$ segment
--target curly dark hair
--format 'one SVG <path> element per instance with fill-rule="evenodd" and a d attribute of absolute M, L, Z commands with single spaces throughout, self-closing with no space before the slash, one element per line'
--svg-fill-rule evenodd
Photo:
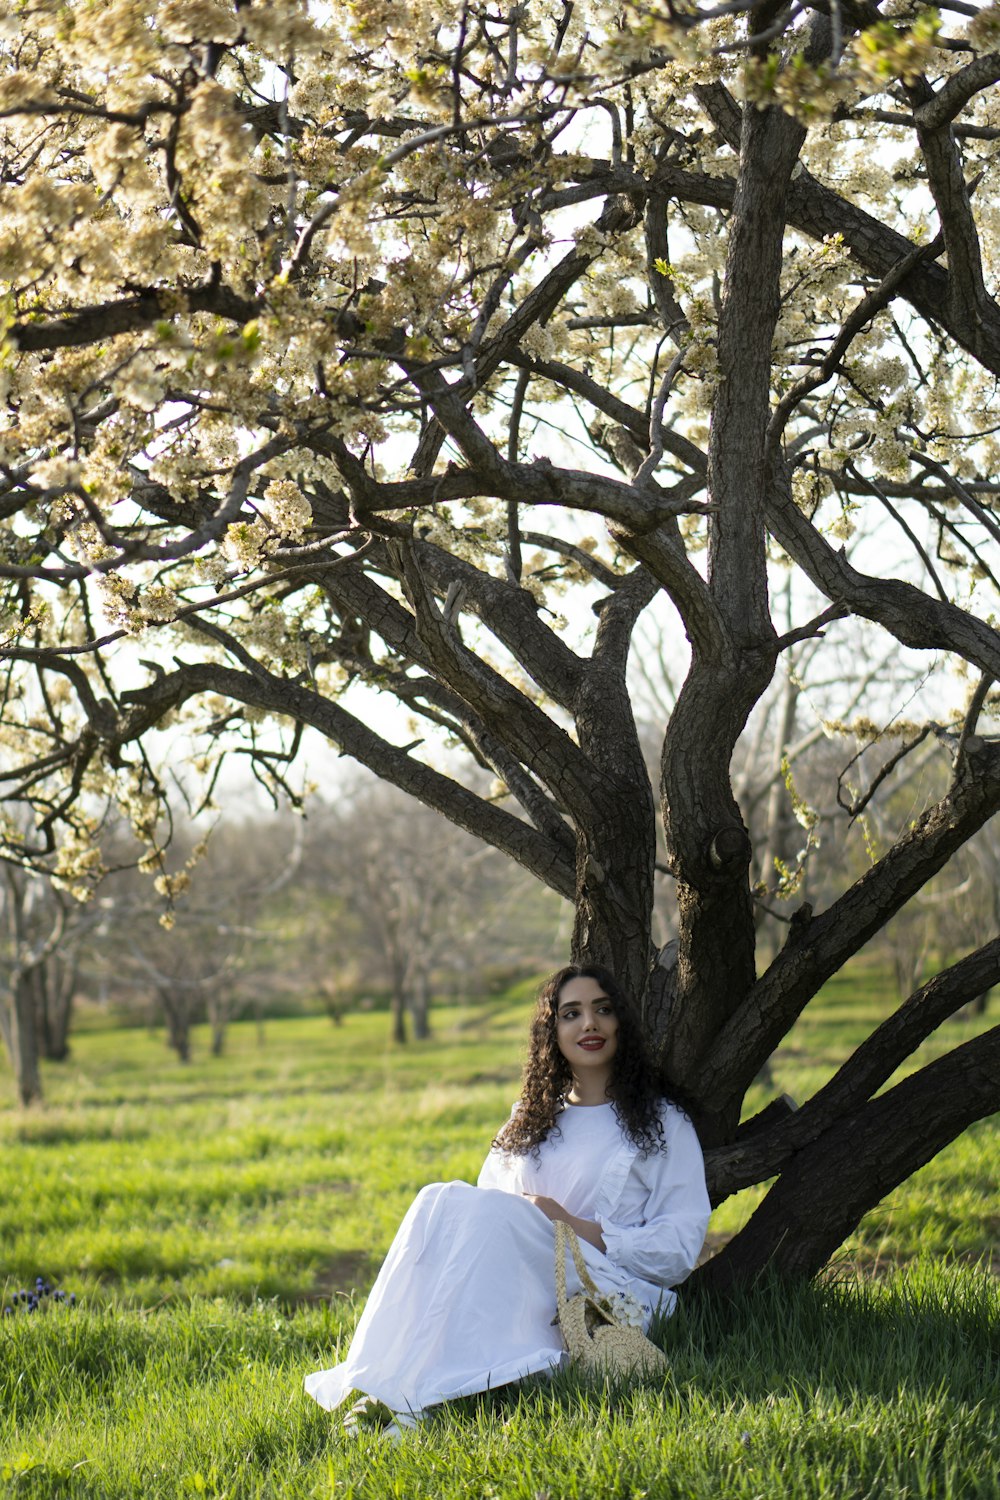
<path fill-rule="evenodd" d="M 635 1008 L 613 975 L 601 966 L 590 964 L 570 964 L 557 971 L 541 987 L 532 1019 L 519 1107 L 495 1139 L 494 1146 L 510 1154 L 522 1155 L 534 1152 L 553 1130 L 558 1131 L 558 1117 L 572 1082 L 572 1071 L 557 1044 L 556 1018 L 561 989 L 572 978 L 587 977 L 596 980 L 613 1004 L 619 1025 L 618 1040 L 608 1092 L 619 1121 L 627 1136 L 645 1155 L 666 1148 L 660 1114 L 664 1094 L 646 1052 Z"/>

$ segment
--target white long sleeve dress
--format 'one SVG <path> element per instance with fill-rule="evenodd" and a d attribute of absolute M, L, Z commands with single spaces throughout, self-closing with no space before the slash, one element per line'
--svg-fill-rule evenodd
<path fill-rule="evenodd" d="M 530 1374 L 555 1369 L 566 1359 L 555 1324 L 554 1225 L 523 1193 L 549 1195 L 575 1215 L 600 1223 L 607 1253 L 581 1241 L 586 1264 L 601 1291 L 628 1293 L 642 1305 L 647 1325 L 656 1307 L 672 1312 L 676 1299 L 671 1289 L 692 1271 L 703 1243 L 710 1210 L 701 1151 L 694 1128 L 681 1110 L 663 1103 L 665 1150 L 643 1155 L 623 1132 L 612 1105 L 564 1107 L 555 1130 L 534 1155 L 514 1156 L 491 1149 L 475 1187 L 463 1182 L 435 1183 L 421 1190 L 404 1218 L 382 1266 L 343 1363 L 305 1377 L 305 1390 L 327 1409 L 333 1410 L 354 1392 L 363 1392 L 397 1411 L 417 1413 L 434 1404 L 497 1387 Z M 566 1280 L 570 1296 L 580 1287 L 571 1264 Z"/>

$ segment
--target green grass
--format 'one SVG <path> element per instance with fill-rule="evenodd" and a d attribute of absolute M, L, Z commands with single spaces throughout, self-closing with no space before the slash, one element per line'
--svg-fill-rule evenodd
<path fill-rule="evenodd" d="M 474 1011 L 446 1012 L 453 1034 L 421 1049 L 391 1049 L 385 1016 L 354 1016 L 340 1029 L 321 1018 L 269 1022 L 261 1049 L 253 1026 L 233 1026 L 224 1058 L 202 1057 L 186 1068 L 173 1061 L 159 1040 L 137 1031 L 81 1034 L 65 1067 L 46 1072 L 47 1102 L 44 1110 L 0 1115 L 0 1280 L 33 1278 L 39 1267 L 99 1299 L 124 1295 L 148 1305 L 174 1293 L 301 1296 L 319 1288 L 367 1287 L 409 1199 L 429 1179 L 474 1176 L 517 1090 L 520 1013 L 499 1017 L 484 1040 Z"/>
<path fill-rule="evenodd" d="M 906 1283 L 760 1290 L 752 1301 L 684 1309 L 662 1332 L 673 1370 L 666 1383 L 627 1387 L 588 1385 L 568 1376 L 455 1403 L 395 1448 L 375 1437 L 351 1441 L 301 1391 L 302 1372 L 329 1358 L 351 1319 L 337 1304 L 283 1312 L 269 1302 L 241 1308 L 230 1299 L 196 1300 L 149 1314 L 104 1308 L 52 1314 L 6 1329 L 0 1375 L 0 1406 L 8 1430 L 0 1470 L 8 1494 L 73 1500 L 206 1494 L 218 1497 L 350 1497 L 359 1500 L 480 1497 L 716 1500 L 717 1496 L 875 1497 L 879 1500 L 997 1496 L 997 1481 L 988 1457 L 1000 1436 L 1000 1316 L 993 1282 L 958 1268 L 913 1273 Z"/>
<path fill-rule="evenodd" d="M 433 1042 L 400 1050 L 388 1045 L 386 1015 L 351 1016 L 340 1029 L 322 1017 L 268 1022 L 261 1047 L 252 1023 L 231 1028 L 227 1057 L 212 1060 L 199 1036 L 192 1065 L 180 1066 L 158 1038 L 141 1031 L 82 1030 L 66 1065 L 45 1067 L 46 1106 L 24 1113 L 0 1111 L 0 1294 L 45 1274 L 81 1295 L 80 1307 L 0 1319 L 0 1495 L 40 1497 L 372 1497 L 514 1497 L 518 1500 L 811 1496 L 963 1500 L 1000 1494 L 988 1458 L 1000 1439 L 1000 1312 L 996 1281 L 980 1265 L 996 1243 L 997 1121 L 975 1127 L 865 1219 L 829 1282 L 787 1294 L 765 1286 L 750 1301 L 685 1307 L 661 1331 L 673 1368 L 667 1384 L 611 1390 L 566 1377 L 455 1404 L 395 1449 L 376 1439 L 351 1442 L 300 1389 L 304 1372 L 336 1361 L 401 1214 L 417 1188 L 433 1178 L 473 1177 L 516 1092 L 526 1008 L 522 1001 L 440 1011 Z M 800 1096 L 827 1078 L 888 998 L 835 984 L 774 1060 L 774 1087 Z M 748 1212 L 754 1193 L 717 1209 L 712 1231 L 730 1233 Z M 972 1033 L 958 1021 L 934 1045 L 944 1048 Z M 759 1085 L 747 1107 L 756 1109 L 772 1093 Z"/>

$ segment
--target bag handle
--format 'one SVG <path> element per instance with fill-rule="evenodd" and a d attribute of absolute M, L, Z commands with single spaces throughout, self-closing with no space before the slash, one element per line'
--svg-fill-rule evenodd
<path fill-rule="evenodd" d="M 568 1246 L 572 1255 L 579 1279 L 585 1291 L 595 1298 L 599 1298 L 601 1294 L 586 1266 L 575 1230 L 563 1220 L 555 1220 L 555 1241 L 556 1257 L 555 1270 L 557 1297 L 557 1306 L 560 1312 L 567 1303 L 565 1253 Z"/>

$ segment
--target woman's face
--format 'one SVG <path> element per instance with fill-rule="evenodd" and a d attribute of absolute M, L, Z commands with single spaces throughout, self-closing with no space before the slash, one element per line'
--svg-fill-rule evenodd
<path fill-rule="evenodd" d="M 613 1003 L 595 977 L 577 976 L 566 981 L 561 988 L 556 1004 L 556 1038 L 559 1051 L 568 1063 L 574 1076 L 592 1077 L 600 1069 L 610 1078 L 613 1060 L 617 1051 L 619 1024 Z"/>

